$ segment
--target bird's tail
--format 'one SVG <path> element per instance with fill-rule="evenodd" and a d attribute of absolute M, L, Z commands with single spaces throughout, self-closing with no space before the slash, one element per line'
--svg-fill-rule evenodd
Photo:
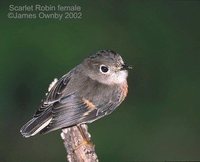
<path fill-rule="evenodd" d="M 51 113 L 44 113 L 43 115 L 36 117 L 35 117 L 29 121 L 23 126 L 22 127 L 20 130 L 21 134 L 25 137 L 27 138 L 31 136 L 33 136 L 40 132 L 42 130 L 49 124 L 52 119 L 51 115 L 49 114 Z"/>

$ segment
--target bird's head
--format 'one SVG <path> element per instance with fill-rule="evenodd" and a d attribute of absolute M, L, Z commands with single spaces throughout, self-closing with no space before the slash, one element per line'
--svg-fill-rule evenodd
<path fill-rule="evenodd" d="M 85 59 L 83 63 L 83 67 L 85 72 L 85 75 L 87 75 L 92 79 L 104 84 L 112 85 L 113 84 L 119 84 L 124 82 L 125 81 L 126 81 L 128 75 L 128 71 L 127 70 L 132 68 L 132 67 L 125 64 L 121 56 L 117 53 L 111 50 L 100 50 L 102 51 L 98 51 L 96 54 L 89 57 Z"/>

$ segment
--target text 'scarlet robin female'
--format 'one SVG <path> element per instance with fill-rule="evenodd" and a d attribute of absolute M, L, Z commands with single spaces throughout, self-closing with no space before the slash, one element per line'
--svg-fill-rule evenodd
<path fill-rule="evenodd" d="M 83 123 L 90 123 L 107 115 L 113 112 L 121 103 L 125 98 L 127 94 L 128 90 L 127 79 L 128 74 L 127 70 L 131 68 L 125 64 L 121 56 L 117 53 L 113 51 L 109 50 L 102 50 L 93 55 L 87 58 L 80 64 L 74 68 L 68 73 L 59 79 L 54 81 L 50 86 L 49 90 L 41 104 L 31 120 L 26 123 L 21 129 L 20 131 L 24 137 L 28 137 L 33 136 L 38 133 L 47 133 L 59 129 L 72 126 Z"/>

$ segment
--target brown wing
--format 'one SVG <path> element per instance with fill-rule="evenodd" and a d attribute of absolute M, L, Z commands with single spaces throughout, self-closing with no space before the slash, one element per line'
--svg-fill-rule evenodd
<path fill-rule="evenodd" d="M 114 89 L 113 91 L 112 89 L 112 94 L 110 98 L 108 97 L 104 97 L 102 94 L 100 98 L 98 94 L 94 94 L 93 99 L 90 98 L 92 97 L 86 98 L 89 96 L 83 97 L 82 98 L 78 92 L 76 92 L 67 96 L 62 97 L 59 102 L 57 102 L 53 104 L 52 113 L 52 119 L 50 123 L 41 133 L 47 133 L 51 131 L 75 125 L 82 123 L 90 123 L 104 116 L 109 114 L 114 111 L 117 106 L 121 103 L 121 96 L 119 92 L 119 89 Z M 99 102 L 94 102 L 94 100 L 99 100 Z M 98 99 L 94 98 L 98 96 Z"/>
<path fill-rule="evenodd" d="M 62 78 L 58 80 L 48 93 L 46 94 L 46 98 L 43 100 L 42 100 L 40 105 L 38 109 L 34 115 L 33 117 L 37 117 L 43 114 L 43 112 L 44 112 L 52 107 L 53 103 L 57 102 L 62 95 L 62 92 L 65 88 L 69 82 L 71 78 L 71 76 L 73 73 L 73 71 L 70 72 L 62 77 Z"/>

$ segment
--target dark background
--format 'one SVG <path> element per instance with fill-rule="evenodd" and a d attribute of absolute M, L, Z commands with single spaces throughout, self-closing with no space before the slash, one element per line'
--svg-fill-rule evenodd
<path fill-rule="evenodd" d="M 96 146 L 96 151 L 100 160 L 104 162 L 115 162 L 151 160 L 200 160 L 200 95 L 199 91 L 200 75 L 200 1 L 170 1 L 163 3 L 139 3 L 128 1 L 109 1 L 95 2 L 71 1 L 47 2 L 43 4 L 81 5 L 83 16 L 82 20 L 43 20 L 39 19 L 31 20 L 7 19 L 8 8 L 9 4 L 21 5 L 42 3 L 38 2 L 6 2 L 0 5 L 0 118 L 0 161 L 5 162 L 65 161 L 65 152 L 60 135 L 60 131 L 53 132 L 47 135 L 39 135 L 27 139 L 23 138 L 19 132 L 20 127 L 31 118 L 47 89 L 50 82 L 56 77 L 60 77 L 82 61 L 86 57 L 101 49 L 112 49 L 120 53 L 127 62 L 134 66 L 134 70 L 130 71 L 128 80 L 129 84 L 129 94 L 125 101 L 113 114 L 89 125 L 89 130 L 92 136 L 92 140 Z"/>

